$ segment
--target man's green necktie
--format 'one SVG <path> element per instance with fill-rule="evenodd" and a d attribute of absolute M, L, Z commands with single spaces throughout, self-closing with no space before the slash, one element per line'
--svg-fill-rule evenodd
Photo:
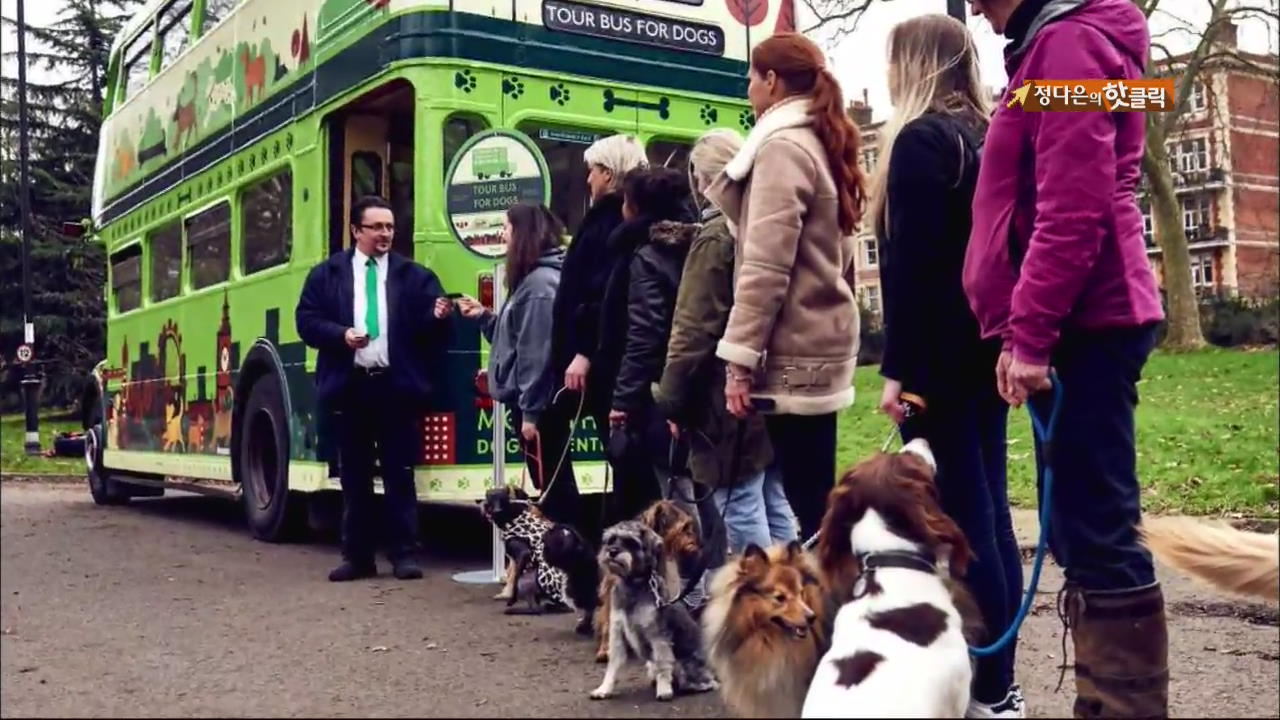
<path fill-rule="evenodd" d="M 367 260 L 366 285 L 366 296 L 367 300 L 366 315 L 366 328 L 369 339 L 373 340 L 378 338 L 380 334 L 378 298 L 378 270 L 376 262 L 372 257 Z"/>

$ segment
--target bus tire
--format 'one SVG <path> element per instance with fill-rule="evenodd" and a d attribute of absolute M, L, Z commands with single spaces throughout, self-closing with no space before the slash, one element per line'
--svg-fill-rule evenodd
<path fill-rule="evenodd" d="M 96 422 L 84 431 L 84 449 L 89 489 L 94 502 L 98 505 L 122 505 L 128 502 L 130 497 L 126 487 L 112 478 L 111 475 L 103 465 L 104 434 L 102 422 Z"/>
<path fill-rule="evenodd" d="M 244 413 L 240 420 L 241 440 L 238 444 L 242 494 L 248 523 L 254 538 L 268 542 L 285 542 L 299 538 L 306 522 L 305 498 L 288 490 L 289 444 L 289 423 L 277 374 L 268 371 L 256 379 L 251 387 Z"/>

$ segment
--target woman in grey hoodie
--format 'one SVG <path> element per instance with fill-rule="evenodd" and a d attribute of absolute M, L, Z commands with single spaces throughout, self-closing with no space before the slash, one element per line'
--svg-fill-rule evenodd
<path fill-rule="evenodd" d="M 488 374 L 491 395 L 511 409 L 511 426 L 518 429 L 533 480 L 547 496 L 541 510 L 556 522 L 575 522 L 580 494 L 569 465 L 558 463 L 566 448 L 568 433 L 540 422 L 543 412 L 551 405 L 557 385 L 551 357 L 552 310 L 559 284 L 564 257 L 562 224 L 544 205 L 521 203 L 508 209 L 503 232 L 506 245 L 505 282 L 507 297 L 496 314 L 466 295 L 457 301 L 463 317 L 479 321 L 481 330 L 491 344 Z M 542 475 L 558 471 L 554 482 Z"/>

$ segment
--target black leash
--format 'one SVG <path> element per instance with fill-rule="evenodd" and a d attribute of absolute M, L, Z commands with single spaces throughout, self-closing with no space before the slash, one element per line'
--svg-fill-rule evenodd
<path fill-rule="evenodd" d="M 724 529 L 725 539 L 727 545 L 727 530 L 725 519 L 734 488 L 741 469 L 742 451 L 745 440 L 746 422 L 738 418 L 735 434 L 734 449 L 730 466 L 730 475 L 727 482 L 728 492 L 720 512 L 720 527 Z M 659 608 L 683 601 L 695 587 L 699 585 L 708 568 L 710 553 L 705 550 L 711 539 L 707 534 L 699 533 L 703 535 L 703 551 L 699 553 L 699 559 L 695 571 L 687 582 L 678 596 L 670 602 L 663 601 L 655 589 L 655 597 Z M 674 489 L 675 485 L 674 450 L 669 453 L 669 474 L 668 487 Z M 699 502 L 694 504 L 694 511 L 698 513 L 698 507 L 715 493 L 713 487 Z M 664 499 L 672 500 L 671 496 Z M 699 518 L 701 525 L 701 517 L 699 512 Z M 723 475 L 721 479 L 724 484 Z"/>

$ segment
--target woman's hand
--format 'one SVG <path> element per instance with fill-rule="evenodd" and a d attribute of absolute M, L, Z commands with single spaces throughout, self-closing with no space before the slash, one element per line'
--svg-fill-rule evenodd
<path fill-rule="evenodd" d="M 565 372 L 564 387 L 567 389 L 581 392 L 585 390 L 586 384 L 586 378 L 590 368 L 590 360 L 585 356 L 581 354 L 576 354 Z"/>
<path fill-rule="evenodd" d="M 727 411 L 736 417 L 740 418 L 746 418 L 752 410 L 750 398 L 752 375 L 750 369 L 730 362 L 726 368 L 726 379 L 725 390 Z"/>
<path fill-rule="evenodd" d="M 433 311 L 435 319 L 443 319 L 448 317 L 452 314 L 453 308 L 453 301 L 446 297 L 442 297 L 436 299 Z"/>
<path fill-rule="evenodd" d="M 887 415 L 898 425 L 902 425 L 905 420 L 905 411 L 902 404 L 902 384 L 897 380 L 886 378 L 884 384 L 879 406 L 881 411 Z"/>
<path fill-rule="evenodd" d="M 626 411 L 617 409 L 612 409 L 609 414 L 609 420 L 611 427 L 618 427 L 626 424 L 628 415 Z"/>
<path fill-rule="evenodd" d="M 463 294 L 457 301 L 461 314 L 468 319 L 477 319 L 483 316 L 488 310 L 483 305 L 473 298 Z"/>
<path fill-rule="evenodd" d="M 526 442 L 533 442 L 537 439 L 539 435 L 536 424 L 533 423 L 526 420 L 521 423 L 521 435 Z"/>
<path fill-rule="evenodd" d="M 679 427 L 674 421 L 668 420 L 667 423 L 672 439 L 679 439 L 680 435 Z"/>

